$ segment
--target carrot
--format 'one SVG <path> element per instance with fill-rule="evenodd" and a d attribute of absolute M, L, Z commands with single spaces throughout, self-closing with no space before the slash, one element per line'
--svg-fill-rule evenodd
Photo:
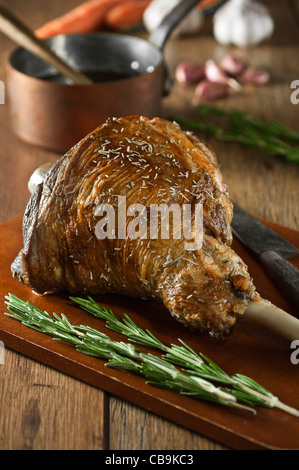
<path fill-rule="evenodd" d="M 103 26 L 106 15 L 111 8 L 129 1 L 130 0 L 88 0 L 70 11 L 64 15 L 47 23 L 35 31 L 36 36 L 42 39 L 50 37 L 58 34 L 85 33 L 98 30 Z"/>
<path fill-rule="evenodd" d="M 105 20 L 105 25 L 111 29 L 116 29 L 128 27 L 132 26 L 142 21 L 144 11 L 148 7 L 152 0 L 142 0 L 136 1 L 132 0 L 122 4 L 118 5 L 110 9 L 106 15 Z"/>
<path fill-rule="evenodd" d="M 220 4 L 222 0 L 201 0 L 199 3 L 199 8 L 203 9 L 208 8 L 212 6 L 217 6 L 217 4 Z"/>

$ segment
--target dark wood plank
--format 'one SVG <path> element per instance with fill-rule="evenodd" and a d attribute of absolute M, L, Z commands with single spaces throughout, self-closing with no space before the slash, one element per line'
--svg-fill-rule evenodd
<path fill-rule="evenodd" d="M 210 58 L 218 61 L 228 52 L 236 53 L 248 60 L 251 64 L 267 68 L 271 75 L 271 82 L 265 87 L 248 87 L 239 94 L 234 95 L 227 99 L 217 101 L 216 104 L 239 108 L 261 119 L 275 118 L 294 129 L 299 130 L 298 121 L 299 104 L 294 106 L 290 100 L 290 83 L 299 76 L 298 53 L 299 30 L 298 25 L 298 15 L 294 15 L 293 5 L 285 2 L 267 0 L 263 2 L 269 9 L 275 20 L 276 28 L 271 40 L 255 48 L 247 50 L 240 50 L 233 47 L 224 47 L 216 43 L 211 34 L 211 26 L 208 21 L 197 37 L 173 39 L 167 43 L 165 51 L 167 65 L 173 75 L 178 62 L 187 59 L 196 60 L 203 63 Z M 215 150 L 232 199 L 256 216 L 270 220 L 295 229 L 299 229 L 299 166 L 288 164 L 277 159 L 264 157 L 258 152 L 241 148 L 233 144 L 226 145 L 212 141 Z M 112 414 L 123 414 L 131 419 L 129 425 L 119 425 L 118 419 L 111 422 L 111 444 L 114 449 L 122 449 L 124 445 L 133 448 L 138 435 L 141 448 L 152 444 L 152 428 L 159 429 L 160 421 L 137 409 L 125 406 L 121 401 L 112 399 L 111 402 Z M 194 111 L 190 104 L 193 97 L 194 88 L 175 84 L 171 94 L 164 101 L 163 115 L 166 117 L 174 114 L 193 115 Z M 171 447 L 178 450 L 184 441 L 190 449 L 195 443 L 195 449 L 206 445 L 205 440 L 197 437 L 194 442 L 193 436 L 185 434 L 184 430 L 170 426 L 169 431 L 172 442 Z M 162 430 L 154 443 L 160 448 L 168 448 L 169 442 L 168 436 Z M 141 432 L 136 432 L 137 426 L 141 419 L 143 424 Z M 215 445 L 208 440 L 208 445 Z M 299 4 L 297 0 L 297 7 L 299 12 Z M 132 416 L 136 413 L 136 419 Z"/>
<path fill-rule="evenodd" d="M 111 421 L 109 441 L 111 450 L 117 450 L 122 449 L 131 450 L 140 449 L 153 451 L 156 450 L 196 450 L 227 450 L 226 446 L 197 433 L 191 431 L 133 405 L 114 397 L 110 401 L 110 413 Z"/>
<path fill-rule="evenodd" d="M 299 228 L 298 187 L 298 167 L 273 159 L 265 159 L 255 152 L 241 150 L 234 146 L 214 145 L 232 198 L 256 215 L 293 228 Z M 270 42 L 250 51 L 241 51 L 251 62 L 269 67 L 273 80 L 266 88 L 248 90 L 245 95 L 232 97 L 230 103 L 263 118 L 275 117 L 298 130 L 297 120 L 298 108 L 290 103 L 290 84 L 299 74 L 297 61 L 298 39 L 297 17 L 289 6 L 299 2 L 271 2 L 267 3 L 276 20 L 276 32 Z M 3 380 L 3 396 L 7 412 L 0 417 L 0 426 L 5 432 L 5 438 L 0 441 L 0 448 L 10 448 L 15 438 L 19 448 L 26 446 L 56 448 L 83 447 L 90 445 L 82 435 L 66 438 L 70 417 L 58 404 L 50 411 L 45 404 L 51 402 L 53 393 L 43 386 L 43 396 L 37 392 L 36 386 L 31 386 L 27 402 L 25 392 L 22 399 L 25 424 L 31 414 L 36 417 L 36 409 L 41 410 L 41 422 L 35 435 L 36 423 L 32 428 L 25 444 L 22 428 L 15 402 L 11 398 L 18 390 L 13 381 L 2 375 L 4 366 L 0 366 Z M 214 446 L 213 442 L 200 437 L 123 401 L 112 397 L 110 401 L 110 445 L 112 449 L 143 448 L 180 449 L 183 444 L 186 448 L 203 448 L 207 445 Z M 45 161 L 55 161 L 57 156 L 49 152 L 31 147 L 18 141 L 9 128 L 8 108 L 0 105 L 0 158 L 1 162 L 0 181 L 0 223 L 24 210 L 29 194 L 26 187 L 29 176 L 35 168 Z M 228 50 L 217 45 L 207 32 L 199 35 L 198 39 L 175 40 L 167 45 L 166 54 L 172 71 L 179 60 L 187 58 L 213 58 L 218 59 Z M 51 1 L 46 8 L 41 0 L 30 0 L 26 2 L 19 0 L 3 1 L 9 7 L 35 29 L 49 19 L 67 11 L 82 0 Z M 18 364 L 24 361 L 36 377 L 50 377 L 49 381 L 43 379 L 40 383 L 59 384 L 60 389 L 77 391 L 77 387 L 82 387 L 79 382 L 41 365 L 9 350 L 7 360 L 11 368 L 11 376 L 18 371 Z M 88 396 L 92 395 L 98 406 L 97 427 L 104 430 L 104 395 L 98 390 L 94 391 L 87 386 L 81 396 L 82 412 L 87 413 L 86 420 L 92 423 L 86 429 L 88 437 L 92 434 L 94 410 L 90 410 Z M 165 100 L 165 115 L 175 112 L 190 112 L 188 99 L 192 92 L 176 88 L 170 97 Z M 65 433 L 61 432 L 59 444 L 53 434 L 47 433 L 47 416 L 54 411 L 63 413 L 60 423 Z M 3 64 L 6 54 L 14 45 L 1 34 L 0 63 L 0 79 L 5 80 Z M 106 446 L 102 430 L 92 444 L 98 448 Z M 80 423 L 81 415 L 81 410 L 73 415 L 76 423 Z M 142 419 L 142 432 L 135 432 Z M 51 426 L 56 423 L 53 417 Z M 71 393 L 67 396 L 72 399 Z"/>
<path fill-rule="evenodd" d="M 105 394 L 100 390 L 77 380 L 6 348 L 5 364 L 0 366 L 0 391 L 2 411 L 0 417 L 0 450 L 9 450 L 36 449 L 43 450 L 99 450 L 107 448 L 105 414 Z M 29 195 L 27 188 L 28 179 L 34 170 L 43 163 L 56 161 L 57 155 L 39 148 L 35 148 L 18 140 L 11 131 L 9 119 L 9 103 L 6 96 L 6 104 L 0 106 L 0 223 L 24 211 Z M 25 2 L 21 0 L 6 1 L 2 4 L 10 9 L 33 29 L 37 28 L 50 19 L 67 11 L 74 6 L 81 3 L 81 0 L 55 1 L 49 2 L 46 7 L 42 0 L 32 0 Z M 0 41 L 0 78 L 6 85 L 6 80 L 4 64 L 8 54 L 15 46 L 11 41 L 1 34 Z"/>
<path fill-rule="evenodd" d="M 197 60 L 204 63 L 209 58 L 219 61 L 225 53 L 230 52 L 238 54 L 257 66 L 265 67 L 270 71 L 271 81 L 265 86 L 248 86 L 239 93 L 234 94 L 228 99 L 217 100 L 216 105 L 232 108 L 236 108 L 249 113 L 258 118 L 267 120 L 273 118 L 279 120 L 291 128 L 298 130 L 298 115 L 299 105 L 292 104 L 290 98 L 292 91 L 290 87 L 292 80 L 298 79 L 299 69 L 297 58 L 298 52 L 299 36 L 296 18 L 285 2 L 269 2 L 263 2 L 267 4 L 275 20 L 276 26 L 275 34 L 271 40 L 255 48 L 246 50 L 239 50 L 235 48 L 226 48 L 217 44 L 211 35 L 210 28 L 196 39 L 173 40 L 167 45 L 166 52 L 170 68 L 173 73 L 176 66 L 181 60 L 188 59 Z M 298 198 L 299 165 L 289 164 L 275 158 L 267 158 L 259 152 L 242 148 L 234 144 L 227 144 L 211 141 L 217 155 L 225 181 L 228 185 L 231 198 L 257 216 L 297 229 L 299 225 L 299 207 L 295 202 Z M 164 102 L 164 116 L 176 114 L 194 115 L 194 110 L 190 104 L 194 88 L 175 85 L 173 92 Z"/>
<path fill-rule="evenodd" d="M 70 377 L 25 356 L 5 348 L 5 364 L 0 366 L 0 395 L 2 406 L 0 425 L 0 450 L 100 450 L 106 447 L 104 432 L 104 414 L 103 393 L 98 389 Z"/>
<path fill-rule="evenodd" d="M 248 448 L 252 449 L 267 448 L 295 449 L 299 438 L 298 418 L 279 411 L 259 408 L 256 415 L 216 405 L 148 385 L 143 378 L 125 371 L 118 371 L 105 367 L 105 362 L 78 352 L 72 346 L 53 340 L 48 336 L 37 332 L 6 316 L 0 315 L 0 338 L 6 346 L 89 384 L 99 388 L 192 431 L 206 436 L 233 448 L 240 449 Z M 177 323 L 163 306 L 152 302 L 112 295 L 93 296 L 97 302 L 113 311 L 117 315 L 122 317 L 125 312 L 144 330 L 148 329 L 165 344 L 178 343 L 178 337 L 186 342 L 196 351 L 205 354 L 217 363 L 230 374 L 240 372 L 251 377 L 268 388 L 285 403 L 298 409 L 299 405 L 297 392 L 298 378 L 295 372 L 296 365 L 290 362 L 289 342 L 270 331 L 244 321 L 239 320 L 231 336 L 220 341 L 183 327 Z M 104 323 L 86 313 L 70 302 L 67 295 L 36 296 L 25 286 L 12 277 L 10 271 L 10 259 L 18 252 L 22 245 L 21 229 L 21 217 L 9 221 L 0 227 L 0 277 L 2 281 L 0 288 L 0 302 L 3 303 L 8 291 L 46 311 L 66 314 L 71 323 L 78 325 L 87 325 L 108 334 Z M 235 241 L 233 246 L 248 265 L 261 295 L 292 314 L 291 306 L 274 284 L 269 280 L 259 263 L 239 244 Z M 113 441 L 112 424 L 117 420 L 117 427 L 121 426 L 124 414 L 110 408 L 110 448 L 115 445 Z M 291 242 L 298 244 L 298 232 L 274 225 L 275 230 Z M 108 332 L 112 339 L 123 340 L 123 336 L 113 332 Z M 149 433 L 154 430 L 154 417 L 149 424 Z M 88 413 L 94 411 L 88 402 Z M 294 260 L 299 268 L 299 256 Z M 179 435 L 173 427 L 173 437 Z M 170 441 L 164 441 L 164 446 L 170 446 Z M 90 418 L 94 424 L 94 414 Z M 136 433 L 141 439 L 143 434 Z M 282 431 L 277 434 L 277 427 Z M 113 419 L 118 414 L 119 419 Z"/>

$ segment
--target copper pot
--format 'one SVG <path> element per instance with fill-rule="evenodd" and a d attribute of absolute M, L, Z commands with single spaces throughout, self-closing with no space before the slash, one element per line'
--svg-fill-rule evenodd
<path fill-rule="evenodd" d="M 77 35 L 61 35 L 45 40 L 52 50 L 74 68 L 90 76 L 96 82 L 91 85 L 71 85 L 51 66 L 42 61 L 23 48 L 16 49 L 11 55 L 7 64 L 7 80 L 12 126 L 15 133 L 24 141 L 57 152 L 65 152 L 109 117 L 133 115 L 143 115 L 151 118 L 160 114 L 162 97 L 169 92 L 169 79 L 163 56 L 163 48 L 169 36 L 175 27 L 198 2 L 198 0 L 183 0 L 165 19 L 148 40 L 125 34 L 109 33 L 100 33 Z"/>

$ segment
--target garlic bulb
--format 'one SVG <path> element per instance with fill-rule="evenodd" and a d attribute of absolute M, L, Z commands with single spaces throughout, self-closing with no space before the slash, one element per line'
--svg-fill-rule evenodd
<path fill-rule="evenodd" d="M 215 14 L 213 19 L 214 21 L 213 30 L 215 39 L 220 43 L 224 45 L 232 44 L 238 47 L 247 47 L 254 46 L 269 38 L 273 34 L 274 28 L 274 22 L 266 7 L 259 2 L 251 0 L 228 0 Z"/>
<path fill-rule="evenodd" d="M 143 21 L 144 25 L 148 32 L 152 32 L 159 26 L 162 21 L 182 0 L 152 0 L 148 7 L 146 9 L 143 16 Z M 175 29 L 172 34 L 174 36 L 178 36 L 189 35 L 197 33 L 200 29 L 203 23 L 204 19 L 201 10 L 195 7 L 180 23 Z"/>

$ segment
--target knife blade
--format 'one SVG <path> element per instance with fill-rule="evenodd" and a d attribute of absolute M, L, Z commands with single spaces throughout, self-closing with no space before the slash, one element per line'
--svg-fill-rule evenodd
<path fill-rule="evenodd" d="M 239 241 L 249 249 L 262 263 L 271 277 L 277 282 L 283 292 L 297 309 L 299 314 L 299 270 L 287 260 L 299 255 L 299 249 L 294 246 L 279 235 L 273 230 L 252 216 L 246 211 L 234 204 L 234 213 L 231 226 L 233 233 Z"/>

